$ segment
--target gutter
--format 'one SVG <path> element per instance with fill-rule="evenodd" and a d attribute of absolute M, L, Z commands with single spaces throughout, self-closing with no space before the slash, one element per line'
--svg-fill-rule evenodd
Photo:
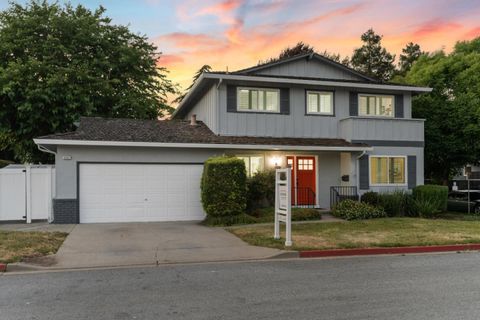
<path fill-rule="evenodd" d="M 370 151 L 374 148 L 365 146 L 352 147 L 330 146 L 309 146 L 287 145 L 272 145 L 250 144 L 220 144 L 198 143 L 173 143 L 151 142 L 110 141 L 75 140 L 43 139 L 34 139 L 34 142 L 38 145 L 58 145 L 81 146 L 106 146 L 129 147 L 151 147 L 174 148 L 212 149 L 232 149 L 255 150 L 270 150 L 279 151 L 283 150 L 300 151 Z"/>

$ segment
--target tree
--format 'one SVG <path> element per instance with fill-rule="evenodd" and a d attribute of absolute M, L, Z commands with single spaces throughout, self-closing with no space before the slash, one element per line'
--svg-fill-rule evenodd
<path fill-rule="evenodd" d="M 376 34 L 373 29 L 370 29 L 363 34 L 362 33 L 361 39 L 364 44 L 359 48 L 355 49 L 351 59 L 351 64 L 354 69 L 367 75 L 382 81 L 388 81 L 393 76 L 395 69 L 394 62 L 395 56 L 389 53 L 381 44 L 382 36 Z"/>
<path fill-rule="evenodd" d="M 56 2 L 32 1 L 25 5 L 11 3 L 9 7 L 0 14 L 0 135 L 6 154 L 13 152 L 15 160 L 35 162 L 52 160 L 47 154 L 38 151 L 32 140 L 33 137 L 75 129 L 73 123 L 83 116 L 126 117 L 131 118 L 154 119 L 163 115 L 171 109 L 167 103 L 167 94 L 176 92 L 176 87 L 167 77 L 167 70 L 156 65 L 161 62 L 157 48 L 147 41 L 147 37 L 132 33 L 124 26 L 112 24 L 110 19 L 104 16 L 105 10 L 102 6 L 92 12 L 82 6 L 60 5 Z"/>
<path fill-rule="evenodd" d="M 179 104 L 185 97 L 186 95 L 192 88 L 198 79 L 203 73 L 212 71 L 212 69 L 210 65 L 203 65 L 194 75 L 192 82 L 186 90 L 182 93 L 175 99 L 171 102 Z"/>
<path fill-rule="evenodd" d="M 425 52 L 422 52 L 420 46 L 417 44 L 413 44 L 415 43 L 411 42 L 406 45 L 406 47 L 402 49 L 402 54 L 400 54 L 399 59 L 399 63 L 398 68 L 399 66 L 398 74 L 403 75 L 405 75 L 411 68 L 414 62 L 418 60 L 421 55 L 425 54 Z"/>
<path fill-rule="evenodd" d="M 288 58 L 307 53 L 314 53 L 315 51 L 314 47 L 304 43 L 304 42 L 300 41 L 295 45 L 291 47 L 284 48 L 277 57 L 275 57 L 268 59 L 264 61 L 259 61 L 258 65 L 262 64 L 269 63 Z"/>
<path fill-rule="evenodd" d="M 480 130 L 480 37 L 476 39 L 457 43 L 453 51 L 448 55 L 442 51 L 426 55 L 421 55 L 404 77 L 398 77 L 395 81 L 401 81 L 411 84 L 433 87 L 432 93 L 419 95 L 413 98 L 413 117 L 426 119 L 425 126 L 425 168 L 427 177 L 445 182 L 462 167 L 468 164 L 477 164 L 480 159 L 480 144 L 479 140 Z"/>

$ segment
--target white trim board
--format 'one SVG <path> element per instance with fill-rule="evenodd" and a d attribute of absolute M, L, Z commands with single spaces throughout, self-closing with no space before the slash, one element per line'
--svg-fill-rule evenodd
<path fill-rule="evenodd" d="M 78 140 L 46 139 L 34 139 L 34 142 L 38 145 L 55 145 L 78 146 L 107 146 L 140 147 L 153 147 L 176 148 L 222 149 L 235 149 L 258 150 L 283 150 L 316 151 L 372 151 L 373 147 L 349 147 L 327 146 L 306 146 L 284 145 L 269 145 L 247 144 L 217 144 L 195 143 L 172 143 L 150 142 L 111 141 Z"/>

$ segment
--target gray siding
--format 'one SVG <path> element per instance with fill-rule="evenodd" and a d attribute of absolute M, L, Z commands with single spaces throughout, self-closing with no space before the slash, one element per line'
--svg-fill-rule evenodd
<path fill-rule="evenodd" d="M 77 199 L 77 162 L 119 162 L 142 163 L 202 163 L 207 159 L 215 154 L 220 155 L 224 153 L 224 150 L 202 149 L 162 148 L 121 147 L 83 147 L 59 146 L 57 151 L 56 160 L 56 199 Z M 73 160 L 63 160 L 62 156 L 71 156 Z"/>
<path fill-rule="evenodd" d="M 338 67 L 325 63 L 315 59 L 310 60 L 302 59 L 286 63 L 285 63 L 254 72 L 254 74 L 265 75 L 271 75 L 294 76 L 300 77 L 323 78 L 330 79 L 353 80 L 364 80 L 364 79 Z"/>
<path fill-rule="evenodd" d="M 384 141 L 395 141 L 424 142 L 424 121 L 419 119 L 395 119 L 377 118 L 355 117 L 348 117 L 339 121 L 338 136 L 349 141 L 353 140 L 358 141 L 366 140 L 367 141 L 375 140 Z"/>
<path fill-rule="evenodd" d="M 197 119 L 202 121 L 216 134 L 218 130 L 218 123 L 217 92 L 216 85 L 213 85 L 200 100 L 190 112 L 186 115 L 185 119 L 190 119 L 191 115 L 195 114 L 197 115 Z"/>

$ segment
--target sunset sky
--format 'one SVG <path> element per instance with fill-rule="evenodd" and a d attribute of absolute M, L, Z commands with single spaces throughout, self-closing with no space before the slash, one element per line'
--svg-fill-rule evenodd
<path fill-rule="evenodd" d="M 393 53 L 398 54 L 408 41 L 418 42 L 424 50 L 430 51 L 445 48 L 448 52 L 456 41 L 480 36 L 480 0 L 366 0 L 296 0 L 229 0 L 177 1 L 155 0 L 86 0 L 71 2 L 75 4 L 80 3 L 93 9 L 102 4 L 107 10 L 107 15 L 113 19 L 114 23 L 129 24 L 132 31 L 147 35 L 163 53 L 160 64 L 170 69 L 170 78 L 185 87 L 190 83 L 193 73 L 204 64 L 209 64 L 216 70 L 233 70 L 253 65 L 259 61 L 277 55 L 282 48 L 303 41 L 314 46 L 320 53 L 324 50 L 345 55 L 351 55 L 352 50 L 360 45 L 359 36 L 370 27 L 384 36 L 383 44 Z M 0 0 L 0 8 L 6 8 L 7 0 Z"/>

